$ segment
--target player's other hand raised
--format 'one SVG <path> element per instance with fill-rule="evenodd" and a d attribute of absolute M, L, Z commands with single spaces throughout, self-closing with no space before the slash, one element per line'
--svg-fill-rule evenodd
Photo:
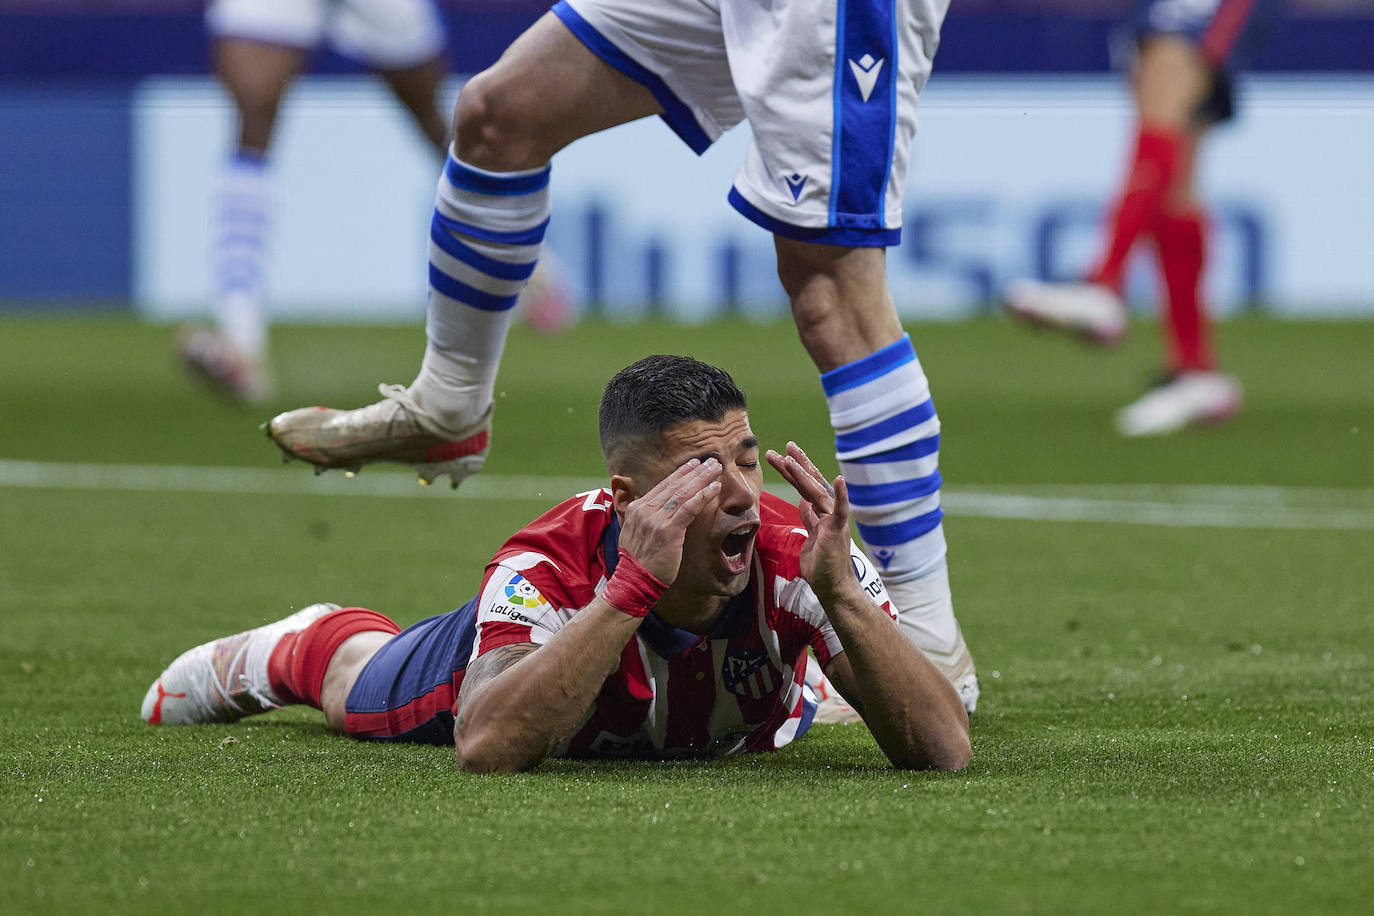
<path fill-rule="evenodd" d="M 703 461 L 693 458 L 679 467 L 641 497 L 629 503 L 624 513 L 619 545 L 628 552 L 649 572 L 667 586 L 674 581 L 680 567 L 686 530 L 696 516 L 719 492 L 722 466 L 714 457 Z"/>
<path fill-rule="evenodd" d="M 849 527 L 849 502 L 844 477 L 838 476 L 829 482 L 796 442 L 788 442 L 785 455 L 770 449 L 766 455 L 769 464 L 791 484 L 801 497 L 799 513 L 809 536 L 800 556 L 802 575 L 820 600 L 826 605 L 843 590 L 859 587 L 851 561 L 851 537 Z"/>

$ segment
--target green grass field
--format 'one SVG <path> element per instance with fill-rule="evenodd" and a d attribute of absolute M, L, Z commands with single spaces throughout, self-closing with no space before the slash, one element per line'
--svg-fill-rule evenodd
<path fill-rule="evenodd" d="M 483 476 L 457 492 L 413 487 L 404 474 L 369 469 L 352 481 L 283 465 L 256 427 L 278 407 L 369 402 L 375 381 L 409 381 L 423 346 L 419 328 L 279 328 L 280 396 L 265 410 L 246 412 L 213 400 L 181 378 L 170 357 L 170 330 L 117 319 L 0 320 L 0 858 L 5 912 L 177 913 L 346 912 L 601 913 L 1368 912 L 1374 893 L 1374 448 L 1374 324 L 1230 322 L 1221 330 L 1225 358 L 1247 384 L 1248 408 L 1232 425 L 1156 441 L 1123 442 L 1110 431 L 1111 412 L 1136 394 L 1157 353 L 1153 327 L 1139 326 L 1124 351 L 1104 354 L 992 320 L 911 328 L 945 424 L 942 457 L 956 602 L 984 684 L 970 769 L 950 776 L 891 771 L 862 726 L 820 726 L 779 754 L 667 765 L 549 762 L 526 776 L 467 777 L 444 749 L 357 744 L 328 734 L 317 712 L 297 708 L 223 727 L 151 728 L 137 718 L 142 693 L 168 660 L 187 647 L 324 599 L 376 607 L 405 624 L 466 601 L 488 556 L 509 532 L 601 471 L 593 423 L 600 386 L 612 371 L 651 351 L 685 352 L 727 366 L 751 395 L 753 426 L 769 447 L 791 438 L 826 456 L 830 436 L 818 384 L 790 326 L 584 327 L 551 341 L 516 332 L 504 360 L 494 451 Z"/>

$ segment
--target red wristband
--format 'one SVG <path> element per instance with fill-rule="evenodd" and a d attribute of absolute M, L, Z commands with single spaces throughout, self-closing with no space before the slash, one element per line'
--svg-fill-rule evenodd
<path fill-rule="evenodd" d="M 618 562 L 615 572 L 600 596 L 615 609 L 635 618 L 644 618 L 652 607 L 668 587 L 640 564 L 638 560 L 621 547 L 618 552 Z"/>

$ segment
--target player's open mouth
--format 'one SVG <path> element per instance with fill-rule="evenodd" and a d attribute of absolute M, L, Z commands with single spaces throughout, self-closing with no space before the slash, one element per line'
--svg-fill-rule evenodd
<path fill-rule="evenodd" d="M 753 539 L 759 527 L 758 523 L 750 523 L 735 529 L 725 536 L 721 544 L 721 554 L 727 569 L 733 574 L 743 573 L 748 567 Z"/>

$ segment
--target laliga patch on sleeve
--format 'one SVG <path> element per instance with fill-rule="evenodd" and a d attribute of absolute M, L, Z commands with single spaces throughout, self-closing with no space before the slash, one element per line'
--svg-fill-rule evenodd
<path fill-rule="evenodd" d="M 478 614 L 478 623 L 495 622 L 509 622 L 533 627 L 540 626 L 557 629 L 548 616 L 553 607 L 533 583 L 518 572 L 502 567 L 492 576 L 483 592 Z"/>
<path fill-rule="evenodd" d="M 897 619 L 890 605 L 885 586 L 878 572 L 860 548 L 851 541 L 851 562 L 856 576 L 866 594 L 895 620 Z"/>

